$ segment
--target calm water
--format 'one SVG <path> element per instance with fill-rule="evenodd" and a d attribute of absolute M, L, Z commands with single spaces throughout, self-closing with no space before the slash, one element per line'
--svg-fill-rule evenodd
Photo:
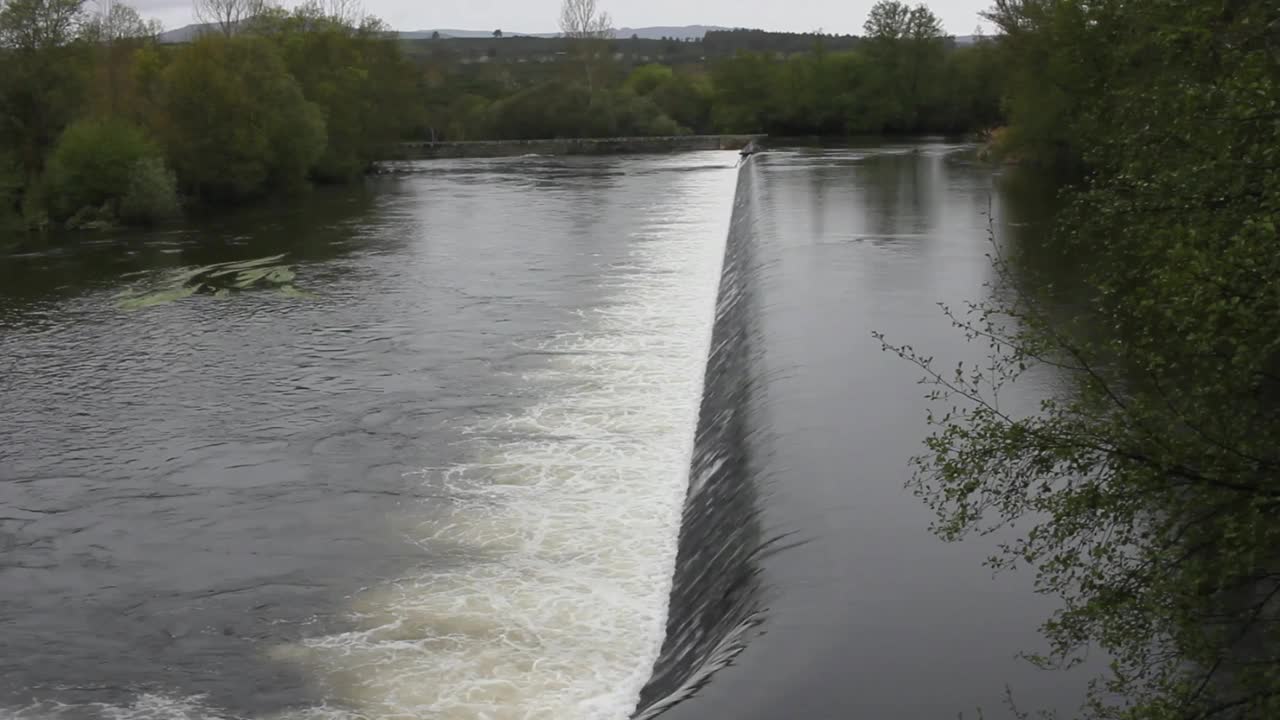
<path fill-rule="evenodd" d="M 989 208 L 1003 237 L 1032 233 L 1042 210 L 1028 192 L 945 145 L 860 151 L 772 153 L 751 161 L 742 186 L 732 152 L 629 159 L 525 159 L 404 165 L 359 192 L 318 193 L 301 206 L 260 210 L 186 231 L 20 247 L 0 260 L 0 715 L 27 718 L 627 718 L 645 690 L 645 707 L 741 650 L 735 662 L 667 717 L 781 718 L 805 717 L 950 718 L 983 704 L 992 718 L 1006 681 L 1031 705 L 1072 703 L 1075 686 L 1056 675 L 1032 675 L 1012 655 L 1037 646 L 1033 626 L 1050 607 L 1015 576 L 994 579 L 979 566 L 991 544 L 945 546 L 928 535 L 929 513 L 902 487 L 924 428 L 915 371 L 879 351 L 872 329 L 948 357 L 968 353 L 934 306 L 986 294 Z M 261 289 L 126 311 L 114 296 L 191 266 L 282 253 L 296 272 L 303 299 Z M 743 254 L 724 264 L 727 237 Z M 783 535 L 772 554 L 756 548 Z"/>
<path fill-rule="evenodd" d="M 745 492 L 759 496 L 750 518 L 759 537 L 776 540 L 786 549 L 749 560 L 754 589 L 749 609 L 765 619 L 731 667 L 718 673 L 694 700 L 675 708 L 666 718 L 862 718 L 918 720 L 1013 716 L 1003 702 L 1007 683 L 1022 711 L 1053 707 L 1069 714 L 1082 698 L 1084 678 L 1032 670 L 1017 654 L 1044 649 L 1034 628 L 1055 608 L 1051 600 L 1032 594 L 1029 575 L 992 576 L 981 564 L 995 549 L 998 537 L 948 546 L 927 533 L 933 514 L 904 486 L 911 477 L 910 458 L 921 453 L 927 405 L 918 369 L 881 349 L 872 332 L 933 355 L 941 368 L 982 358 L 983 347 L 967 345 L 937 306 L 987 298 L 994 236 L 1004 252 L 1044 261 L 1040 241 L 1053 192 L 1029 178 L 995 173 L 953 146 L 929 145 L 822 152 L 804 151 L 767 153 L 750 166 L 749 216 L 733 241 L 748 250 L 750 366 L 746 371 Z M 1052 387 L 1052 377 L 1037 375 L 1005 402 L 1027 405 Z"/>

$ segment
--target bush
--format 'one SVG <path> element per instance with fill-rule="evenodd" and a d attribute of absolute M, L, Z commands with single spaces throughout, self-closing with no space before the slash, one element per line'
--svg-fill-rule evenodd
<path fill-rule="evenodd" d="M 444 130 L 447 138 L 451 140 L 470 140 L 486 138 L 488 132 L 490 107 L 491 103 L 483 97 L 471 94 L 466 94 L 454 101 L 448 108 L 447 115 L 450 119 Z"/>
<path fill-rule="evenodd" d="M 21 191 L 23 187 L 22 174 L 17 164 L 12 158 L 0 153 L 0 233 L 11 231 L 19 227 L 21 223 L 20 206 L 22 195 Z"/>
<path fill-rule="evenodd" d="M 422 99 L 417 94 L 417 71 L 403 57 L 395 40 L 390 40 L 377 23 L 352 25 L 342 19 L 319 14 L 319 4 L 305 3 L 290 13 L 278 9 L 264 14 L 257 21 L 264 36 L 273 41 L 289 73 L 294 77 L 307 101 L 316 104 L 323 114 L 328 143 L 310 171 L 313 179 L 322 182 L 344 182 L 364 174 L 385 150 L 386 146 L 403 138 L 407 129 L 422 114 Z"/>
<path fill-rule="evenodd" d="M 242 37 L 230 38 L 210 36 L 182 48 L 164 74 L 162 137 L 182 186 L 196 196 L 216 200 L 234 200 L 263 195 L 272 190 L 294 188 L 305 183 L 308 173 L 327 146 L 325 124 L 319 107 L 305 99 L 297 82 L 288 72 L 275 46 L 261 38 Z"/>
<path fill-rule="evenodd" d="M 494 136 L 504 139 L 530 139 L 590 136 L 597 136 L 592 130 L 593 119 L 591 111 L 592 95 L 584 85 L 553 82 L 538 85 L 517 93 L 491 105 L 489 126 Z"/>
<path fill-rule="evenodd" d="M 504 139 L 572 138 L 582 137 L 589 138 L 631 136 L 665 136 L 686 134 L 690 131 L 673 120 L 650 98 L 636 95 L 626 90 L 601 90 L 593 93 L 583 85 L 551 82 L 538 85 L 491 105 L 488 127 L 493 136 Z"/>
<path fill-rule="evenodd" d="M 650 119 L 643 127 L 643 132 L 637 133 L 639 135 L 658 137 L 663 137 L 685 135 L 692 134 L 691 130 L 682 126 L 677 122 L 668 116 L 664 115 L 659 115 Z"/>
<path fill-rule="evenodd" d="M 150 161 L 163 165 L 158 149 L 140 128 L 124 120 L 110 118 L 80 121 L 69 127 L 60 138 L 49 161 L 43 189 L 45 206 L 53 219 L 64 219 L 87 207 L 115 206 L 129 190 L 132 170 L 141 162 Z"/>
<path fill-rule="evenodd" d="M 674 76 L 655 89 L 649 96 L 662 112 L 677 124 L 696 132 L 706 132 L 710 130 L 711 120 L 712 90 L 710 83 L 706 78 L 683 73 Z"/>
<path fill-rule="evenodd" d="M 135 163 L 130 172 L 127 190 L 120 202 L 118 214 L 122 221 L 133 224 L 153 224 L 178 217 L 180 213 L 175 175 L 165 165 L 160 158 L 145 158 Z"/>
<path fill-rule="evenodd" d="M 685 134 L 689 132 L 668 116 L 649 97 L 639 97 L 624 91 L 604 94 L 600 98 L 602 104 L 608 104 L 613 121 L 609 134 L 621 136 L 671 136 Z"/>
<path fill-rule="evenodd" d="M 632 72 L 624 84 L 625 89 L 637 95 L 648 95 L 673 79 L 674 75 L 672 68 L 668 66 L 659 64 L 650 64 L 638 68 Z"/>

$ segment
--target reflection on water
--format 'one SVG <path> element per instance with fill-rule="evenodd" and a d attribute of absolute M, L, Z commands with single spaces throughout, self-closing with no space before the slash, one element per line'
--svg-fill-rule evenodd
<path fill-rule="evenodd" d="M 244 260 L 287 252 L 291 261 L 325 262 L 357 245 L 362 226 L 387 200 L 385 193 L 394 187 L 384 180 L 375 180 L 360 188 L 318 189 L 300 200 L 244 210 L 229 216 L 204 219 L 195 227 L 152 232 L 74 233 L 48 236 L 28 235 L 15 240 L 12 245 L 0 244 L 0 312 L 12 318 L 18 309 L 43 299 L 56 300 L 72 297 L 97 288 L 115 287 L 122 276 L 165 269 Z"/>
<path fill-rule="evenodd" d="M 746 271 L 756 312 L 751 345 L 750 462 L 744 483 L 759 490 L 763 538 L 790 535 L 787 550 L 759 558 L 765 631 L 691 700 L 674 707 L 664 718 L 882 718 L 928 720 L 960 716 L 1009 717 L 1002 700 L 1008 682 L 1024 707 L 1074 709 L 1082 696 L 1082 678 L 1036 672 L 1015 656 L 1042 648 L 1036 626 L 1053 609 L 1049 599 L 1034 596 L 1028 578 L 1012 575 L 994 578 L 981 566 L 996 539 L 949 546 L 931 536 L 929 510 L 904 487 L 910 476 L 909 458 L 923 450 L 925 406 L 916 368 L 881 350 L 873 330 L 937 356 L 940 365 L 981 356 L 981 348 L 966 345 L 937 306 L 981 299 L 988 293 L 992 231 L 1004 252 L 1035 246 L 1045 196 L 1016 178 L 972 161 L 965 147 L 926 145 L 770 152 L 753 160 L 755 226 L 730 241 L 751 244 L 752 267 Z M 1029 403 L 1039 389 L 1033 382 L 1020 401 Z"/>

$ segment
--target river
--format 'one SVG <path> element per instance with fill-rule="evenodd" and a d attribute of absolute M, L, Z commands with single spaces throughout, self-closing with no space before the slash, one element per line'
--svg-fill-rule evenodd
<path fill-rule="evenodd" d="M 873 329 L 946 358 L 973 355 L 935 306 L 986 295 L 990 228 L 1005 243 L 1039 231 L 1044 207 L 958 145 L 766 152 L 737 169 L 734 152 L 622 158 L 529 158 L 399 164 L 358 190 L 318 191 L 300 201 L 202 222 L 197 228 L 23 245 L 0 258 L 0 718 L 507 718 L 784 717 L 952 718 L 980 707 L 996 718 L 1006 682 L 1028 707 L 1073 707 L 1080 689 L 1057 674 L 1032 673 L 1014 654 L 1039 648 L 1035 626 L 1053 606 L 1017 575 L 994 577 L 980 566 L 992 542 L 944 545 L 928 534 L 929 512 L 903 487 L 926 427 L 917 371 L 879 349 Z M 184 268 L 284 254 L 299 294 L 260 287 L 131 309 L 119 293 L 180 275 Z"/>

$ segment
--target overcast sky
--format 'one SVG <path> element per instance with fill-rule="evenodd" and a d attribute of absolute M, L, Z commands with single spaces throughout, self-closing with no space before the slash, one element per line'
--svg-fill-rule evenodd
<path fill-rule="evenodd" d="M 699 24 L 800 32 L 821 29 L 826 32 L 858 34 L 874 0 L 600 0 L 601 7 L 611 13 L 616 27 L 673 26 Z M 555 32 L 560 0 L 365 0 L 366 8 L 398 30 L 449 28 L 476 30 L 502 29 L 511 32 Z M 933 0 L 927 3 L 940 18 L 949 34 L 968 35 L 980 24 L 978 13 L 991 5 L 993 0 Z M 158 18 L 170 29 L 191 23 L 190 0 L 134 0 L 145 16 Z M 285 5 L 296 4 L 296 0 L 285 0 Z"/>

